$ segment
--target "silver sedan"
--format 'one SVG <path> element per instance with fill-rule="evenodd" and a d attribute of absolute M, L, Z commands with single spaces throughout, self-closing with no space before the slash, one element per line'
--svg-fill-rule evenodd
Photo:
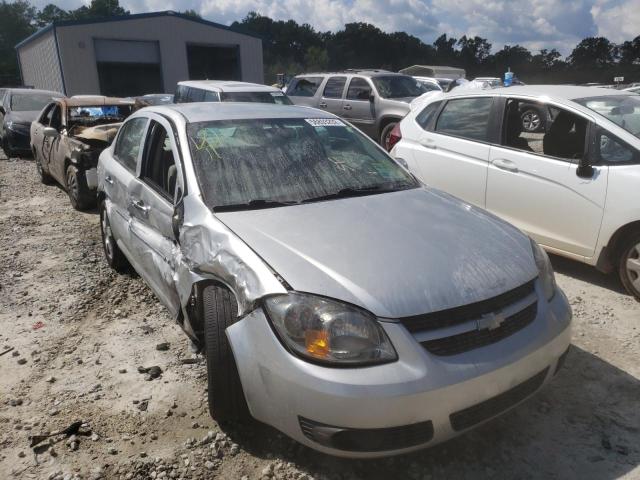
<path fill-rule="evenodd" d="M 135 113 L 123 124 L 114 143 L 101 154 L 98 167 L 100 217 L 106 259 L 116 271 L 134 267 L 207 358 L 209 410 L 217 421 L 242 421 L 252 416 L 312 448 L 338 456 L 369 457 L 396 454 L 430 446 L 473 428 L 525 400 L 555 375 L 570 344 L 571 312 L 564 294 L 557 288 L 547 255 L 521 231 L 479 209 L 420 183 L 366 136 L 336 116 L 303 106 L 196 104 L 148 107 Z"/>

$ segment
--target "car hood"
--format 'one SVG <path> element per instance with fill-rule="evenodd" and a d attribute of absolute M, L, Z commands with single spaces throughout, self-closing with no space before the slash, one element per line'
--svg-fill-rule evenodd
<path fill-rule="evenodd" d="M 29 125 L 38 118 L 40 111 L 10 111 L 5 117 L 5 122 L 10 121 L 21 124 Z"/>
<path fill-rule="evenodd" d="M 361 306 L 379 317 L 397 318 L 446 309 L 487 299 L 526 283 L 538 275 L 529 238 L 514 227 L 481 210 L 464 203 L 442 192 L 422 187 L 404 191 L 268 209 L 220 213 L 215 215 L 240 237 L 296 290 L 330 297 Z"/>

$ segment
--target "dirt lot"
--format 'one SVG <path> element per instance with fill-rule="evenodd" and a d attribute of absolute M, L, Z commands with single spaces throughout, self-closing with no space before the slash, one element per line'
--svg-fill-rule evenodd
<path fill-rule="evenodd" d="M 210 419 L 206 407 L 206 372 L 203 363 L 193 363 L 187 340 L 138 277 L 114 275 L 103 260 L 97 214 L 74 212 L 63 190 L 38 184 L 33 161 L 0 159 L 0 478 L 111 479 L 184 478 L 393 479 L 414 478 L 640 478 L 640 304 L 622 292 L 616 280 L 574 262 L 554 258 L 559 283 L 568 295 L 574 308 L 574 343 L 564 369 L 547 389 L 507 415 L 461 438 L 416 454 L 377 461 L 349 461 L 327 457 L 300 446 L 267 427 L 224 432 Z M 29 436 L 66 427 L 75 421 L 85 422 L 76 436 L 44 443 L 35 455 L 29 444 Z M 139 367 L 159 366 L 163 373 L 156 380 L 137 371 Z"/>

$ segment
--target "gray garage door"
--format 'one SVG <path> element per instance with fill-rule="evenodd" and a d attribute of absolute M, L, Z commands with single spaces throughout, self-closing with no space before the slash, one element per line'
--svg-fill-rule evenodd
<path fill-rule="evenodd" d="M 139 41 L 100 39 L 96 39 L 94 43 L 101 94 L 124 97 L 141 95 L 149 93 L 160 93 L 164 91 L 161 71 L 159 45 L 156 41 Z"/>

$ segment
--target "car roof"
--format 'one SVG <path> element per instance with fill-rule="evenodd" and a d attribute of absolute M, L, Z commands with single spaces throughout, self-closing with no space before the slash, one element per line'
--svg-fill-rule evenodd
<path fill-rule="evenodd" d="M 273 118 L 277 119 L 292 118 L 338 118 L 332 114 L 314 108 L 302 106 L 255 103 L 217 102 L 198 102 L 194 103 L 175 104 L 147 107 L 139 111 L 151 111 L 161 114 L 179 113 L 189 123 L 194 123 L 208 121 L 250 119 L 268 119 Z"/>
<path fill-rule="evenodd" d="M 524 86 L 501 87 L 489 90 L 472 89 L 461 89 L 458 94 L 457 88 L 453 90 L 447 95 L 451 97 L 458 96 L 481 95 L 479 96 L 495 95 L 506 96 L 517 95 L 535 97 L 547 97 L 551 99 L 563 101 L 573 101 L 583 98 L 622 95 L 630 95 L 627 92 L 611 89 L 580 86 L 560 85 L 528 85 Z"/>
<path fill-rule="evenodd" d="M 389 76 L 410 76 L 405 74 L 385 70 L 375 69 L 364 69 L 360 70 L 356 69 L 346 69 L 348 70 L 329 72 L 315 72 L 307 73 L 296 75 L 296 78 L 311 76 L 338 75 L 357 75 L 366 77 Z"/>
<path fill-rule="evenodd" d="M 282 91 L 277 88 L 261 84 L 245 82 L 225 80 L 200 80 L 196 81 L 184 81 L 178 82 L 178 86 L 183 86 L 218 92 L 267 92 Z"/>
<path fill-rule="evenodd" d="M 116 97 L 82 95 L 77 97 L 72 97 L 60 99 L 60 103 L 64 104 L 67 108 L 72 107 L 92 106 L 109 105 L 132 105 L 136 104 L 134 100 Z"/>

